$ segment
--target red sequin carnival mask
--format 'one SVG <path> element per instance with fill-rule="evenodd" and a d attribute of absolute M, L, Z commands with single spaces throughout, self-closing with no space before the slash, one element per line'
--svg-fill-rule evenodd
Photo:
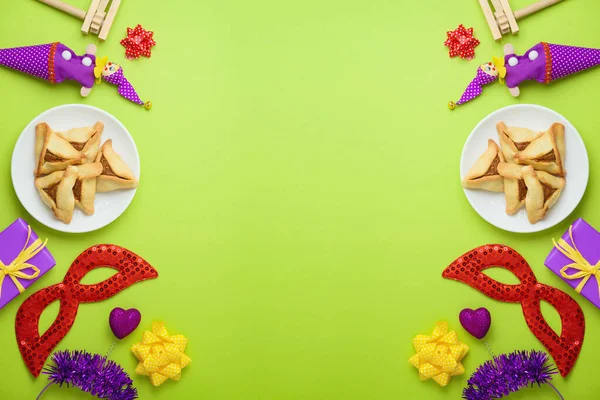
<path fill-rule="evenodd" d="M 73 325 L 80 303 L 96 302 L 108 299 L 124 289 L 137 282 L 158 277 L 158 272 L 144 260 L 136 254 L 118 246 L 105 244 L 93 246 L 82 253 L 75 259 L 62 282 L 48 287 L 33 294 L 25 300 L 17 312 L 15 326 L 17 342 L 23 359 L 31 373 L 37 377 L 40 373 L 47 358 L 55 347 L 65 336 Z M 43 335 L 39 335 L 38 323 L 43 310 L 55 300 L 60 300 L 60 310 L 55 320 Z M 105 267 L 117 269 L 117 273 L 106 280 L 92 285 L 84 285 L 79 283 L 90 270 Z"/>
<path fill-rule="evenodd" d="M 496 300 L 507 302 L 521 303 L 522 308 L 525 319 L 530 329 L 533 333 L 547 349 L 554 359 L 560 373 L 563 377 L 569 374 L 580 353 L 583 342 L 585 330 L 585 321 L 583 311 L 575 300 L 565 293 L 557 289 L 537 282 L 536 278 L 527 262 L 521 255 L 511 248 L 500 244 L 491 244 L 473 249 L 460 257 L 444 270 L 442 277 L 463 282 Z M 540 305 L 540 300 L 544 300 L 553 306 L 560 315 L 562 326 L 562 331 L 560 337 L 546 322 L 541 312 Z M 497 267 L 509 270 L 518 278 L 521 283 L 516 285 L 507 285 L 490 278 L 480 271 L 493 267 Z"/>

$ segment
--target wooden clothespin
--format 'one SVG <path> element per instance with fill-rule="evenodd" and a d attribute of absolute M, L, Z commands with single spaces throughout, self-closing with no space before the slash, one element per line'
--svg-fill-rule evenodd
<path fill-rule="evenodd" d="M 500 40 L 503 34 L 506 34 L 510 31 L 513 35 L 518 33 L 519 29 L 517 22 L 518 20 L 557 3 L 563 0 L 541 0 L 522 9 L 513 12 L 509 4 L 509 0 L 479 0 L 482 10 L 495 40 Z M 494 8 L 494 13 L 492 9 L 488 1 L 491 1 Z"/>
<path fill-rule="evenodd" d="M 122 0 L 92 0 L 91 4 L 87 12 L 71 5 L 59 0 L 37 0 L 64 12 L 84 21 L 81 29 L 84 34 L 91 32 L 98 35 L 99 39 L 104 41 L 107 37 L 119 7 Z"/>

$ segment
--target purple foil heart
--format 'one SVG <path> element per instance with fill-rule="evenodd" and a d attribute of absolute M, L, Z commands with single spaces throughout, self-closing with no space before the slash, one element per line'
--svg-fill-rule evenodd
<path fill-rule="evenodd" d="M 465 308 L 459 313 L 459 320 L 464 329 L 477 339 L 482 339 L 487 333 L 491 325 L 491 313 L 485 308 L 479 308 L 476 310 Z"/>
<path fill-rule="evenodd" d="M 120 308 L 115 308 L 110 312 L 109 321 L 110 327 L 113 333 L 118 339 L 122 339 L 129 335 L 137 328 L 141 321 L 141 314 L 138 310 L 134 308 L 127 310 Z"/>

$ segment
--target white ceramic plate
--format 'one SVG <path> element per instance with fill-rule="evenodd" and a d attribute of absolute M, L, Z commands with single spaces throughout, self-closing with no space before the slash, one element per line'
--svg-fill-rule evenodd
<path fill-rule="evenodd" d="M 487 221 L 495 226 L 508 231 L 522 233 L 542 231 L 559 223 L 572 213 L 582 199 L 587 186 L 589 175 L 589 164 L 588 155 L 583 140 L 573 125 L 561 115 L 554 111 L 538 105 L 524 104 L 519 104 L 500 109 L 487 116 L 476 126 L 468 138 L 463 149 L 460 166 L 460 174 L 462 179 L 481 154 L 486 150 L 488 139 L 492 139 L 500 146 L 496 126 L 497 122 L 504 121 L 507 126 L 516 126 L 529 128 L 536 131 L 546 131 L 553 122 L 561 122 L 565 127 L 565 149 L 566 186 L 558 201 L 548 212 L 544 220 L 531 225 L 527 218 L 526 212 L 523 207 L 517 214 L 510 216 L 505 213 L 506 206 L 503 193 L 495 193 L 477 190 L 464 189 L 464 191 L 470 203 L 477 213 Z"/>
<path fill-rule="evenodd" d="M 54 129 L 59 131 L 76 127 L 91 126 L 98 121 L 103 122 L 105 126 L 102 136 L 102 144 L 108 139 L 113 139 L 113 147 L 131 169 L 134 175 L 139 179 L 140 171 L 140 164 L 139 155 L 135 144 L 131 136 L 123 124 L 107 112 L 91 106 L 76 104 L 70 104 L 56 107 L 46 111 L 32 120 L 23 131 L 18 139 L 13 152 L 11 170 L 13 185 L 18 198 L 28 213 L 41 223 L 58 231 L 76 233 L 87 232 L 99 229 L 109 224 L 119 217 L 127 209 L 137 190 L 122 190 L 103 193 L 97 193 L 95 203 L 95 213 L 89 217 L 76 207 L 71 224 L 66 224 L 56 219 L 51 209 L 43 203 L 34 185 L 35 156 L 34 152 L 35 134 L 35 126 L 41 122 L 46 122 Z"/>

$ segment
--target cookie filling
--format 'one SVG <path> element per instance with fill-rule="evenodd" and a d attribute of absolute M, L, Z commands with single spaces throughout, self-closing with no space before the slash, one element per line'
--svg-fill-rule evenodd
<path fill-rule="evenodd" d="M 558 189 L 555 189 L 549 186 L 542 184 L 544 192 L 544 202 L 546 202 L 553 194 Z"/>
<path fill-rule="evenodd" d="M 43 190 L 48 194 L 48 196 L 56 202 L 57 191 L 58 189 L 58 184 L 55 185 L 48 188 L 44 188 Z"/>
<path fill-rule="evenodd" d="M 118 177 L 118 175 L 114 173 L 115 172 L 111 169 L 110 165 L 104 156 L 102 156 L 100 160 L 101 164 L 102 164 L 103 170 L 102 175 L 113 176 Z"/>
<path fill-rule="evenodd" d="M 519 151 L 523 151 L 530 143 L 531 142 L 514 142 L 514 143 L 516 147 Z"/>
<path fill-rule="evenodd" d="M 49 162 L 60 162 L 65 161 L 65 159 L 50 152 L 51 151 L 46 151 L 44 159 Z"/>
<path fill-rule="evenodd" d="M 525 180 L 520 179 L 519 181 L 518 179 L 518 187 L 519 201 L 523 201 L 526 197 L 527 193 L 527 187 L 524 181 Z"/>
<path fill-rule="evenodd" d="M 556 161 L 556 157 L 554 151 L 552 151 L 547 154 L 541 157 L 535 159 L 535 161 L 544 162 L 551 162 Z"/>
<path fill-rule="evenodd" d="M 497 170 L 500 160 L 496 155 L 496 157 L 492 162 L 488 170 L 483 176 L 489 176 L 498 175 L 498 170 Z"/>
<path fill-rule="evenodd" d="M 80 151 L 84 148 L 86 143 L 72 142 L 69 143 L 77 150 Z"/>
<path fill-rule="evenodd" d="M 73 188 L 73 192 L 75 200 L 80 201 L 81 201 L 82 183 L 82 181 L 78 179 L 75 183 Z"/>

